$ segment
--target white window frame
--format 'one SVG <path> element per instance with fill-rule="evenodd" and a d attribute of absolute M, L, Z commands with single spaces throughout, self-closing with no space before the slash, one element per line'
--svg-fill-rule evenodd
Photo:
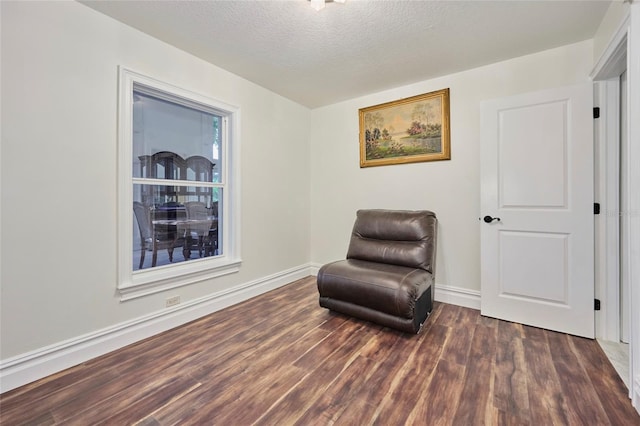
<path fill-rule="evenodd" d="M 119 97 L 117 215 L 118 282 L 117 287 L 121 301 L 124 301 L 160 292 L 239 271 L 242 260 L 240 254 L 240 131 L 240 108 L 176 86 L 142 74 L 123 67 L 119 67 Z M 154 268 L 133 271 L 133 187 L 134 181 L 132 168 L 133 130 L 133 95 L 134 85 L 162 94 L 166 98 L 186 106 L 196 107 L 200 105 L 203 109 L 215 109 L 223 117 L 222 158 L 222 178 L 223 188 L 221 243 L 222 255 Z"/>

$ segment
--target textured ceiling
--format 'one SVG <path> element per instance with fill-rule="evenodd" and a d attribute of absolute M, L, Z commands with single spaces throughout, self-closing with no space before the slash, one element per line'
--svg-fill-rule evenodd
<path fill-rule="evenodd" d="M 308 107 L 313 108 L 371 93 L 468 69 L 498 61 L 592 38 L 609 5 L 610 1 L 553 1 L 470 1 L 348 0 L 346 4 L 332 3 L 317 13 L 306 0 L 263 1 L 132 1 L 93 0 L 82 2 L 94 9 Z"/>

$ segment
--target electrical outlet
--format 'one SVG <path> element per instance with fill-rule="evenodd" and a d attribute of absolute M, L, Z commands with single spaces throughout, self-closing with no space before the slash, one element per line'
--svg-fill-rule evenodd
<path fill-rule="evenodd" d="M 177 305 L 180 303 L 180 296 L 174 296 L 166 299 L 166 307 L 169 307 Z"/>

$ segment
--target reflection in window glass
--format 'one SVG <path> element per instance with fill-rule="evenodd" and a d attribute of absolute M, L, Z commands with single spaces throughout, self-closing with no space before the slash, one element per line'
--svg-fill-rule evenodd
<path fill-rule="evenodd" d="M 151 268 L 208 257 L 222 255 L 221 232 L 222 227 L 221 206 L 224 184 L 222 180 L 222 116 L 204 106 L 200 109 L 193 105 L 184 105 L 176 101 L 164 99 L 159 95 L 146 93 L 144 87 L 133 88 L 133 130 L 132 149 L 134 222 L 133 245 L 133 270 Z M 159 180 L 171 181 L 160 185 Z"/>

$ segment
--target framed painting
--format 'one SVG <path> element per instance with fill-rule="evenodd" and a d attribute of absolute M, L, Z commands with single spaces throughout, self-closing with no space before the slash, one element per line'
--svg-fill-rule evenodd
<path fill-rule="evenodd" d="M 359 113 L 360 167 L 364 167 L 444 160 L 450 160 L 449 88 L 360 109 Z"/>

